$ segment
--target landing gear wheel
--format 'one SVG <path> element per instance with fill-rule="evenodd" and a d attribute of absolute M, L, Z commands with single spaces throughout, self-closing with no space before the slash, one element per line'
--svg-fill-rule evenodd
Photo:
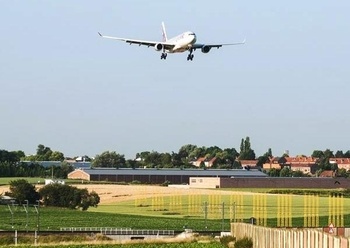
<path fill-rule="evenodd" d="M 166 60 L 167 56 L 167 53 L 162 53 L 161 58 L 162 59 Z"/>
<path fill-rule="evenodd" d="M 190 59 L 192 61 L 194 57 L 194 55 L 193 54 L 189 54 L 187 58 L 188 62 Z"/>

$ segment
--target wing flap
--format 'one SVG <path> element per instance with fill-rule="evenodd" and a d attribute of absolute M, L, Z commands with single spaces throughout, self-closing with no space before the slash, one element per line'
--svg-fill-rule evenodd
<path fill-rule="evenodd" d="M 204 47 L 204 46 L 212 48 L 219 48 L 223 46 L 236 45 L 246 44 L 245 43 L 245 39 L 241 42 L 231 43 L 215 44 L 198 44 L 196 43 L 192 45 L 192 48 L 196 49 Z"/>
<path fill-rule="evenodd" d="M 165 49 L 172 49 L 175 45 L 171 43 L 165 42 L 150 41 L 144 40 L 130 39 L 117 37 L 109 36 L 105 36 L 98 32 L 99 35 L 103 38 L 111 39 L 116 40 L 123 41 L 131 45 L 132 44 L 136 44 L 140 46 L 142 45 L 150 47 L 154 47 L 156 44 L 160 44 L 164 45 Z"/>

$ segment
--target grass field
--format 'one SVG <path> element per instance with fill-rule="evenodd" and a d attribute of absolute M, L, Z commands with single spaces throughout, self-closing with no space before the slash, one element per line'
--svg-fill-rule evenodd
<path fill-rule="evenodd" d="M 28 181 L 29 183 L 36 184 L 39 182 L 40 183 L 44 183 L 45 181 L 45 179 L 43 178 L 24 178 L 18 177 L 14 178 L 10 177 L 0 177 L 0 185 L 7 185 L 12 181 L 20 179 L 24 179 Z"/>
<path fill-rule="evenodd" d="M 113 213 L 85 212 L 77 210 L 70 210 L 54 208 L 41 208 L 39 211 L 39 224 L 40 230 L 58 230 L 64 227 L 106 227 L 123 228 L 142 229 L 183 230 L 185 227 L 197 230 L 206 230 L 204 225 L 207 225 L 209 230 L 221 230 L 221 220 L 209 220 L 206 222 L 202 219 L 177 218 L 157 217 L 151 217 Z M 13 221 L 8 206 L 1 205 L 0 208 L 0 229 L 7 230 L 26 230 L 26 214 L 23 208 L 19 207 L 13 209 Z M 37 228 L 38 216 L 33 207 L 30 209 L 28 216 L 28 230 L 34 230 Z M 227 219 L 225 229 L 229 230 L 229 222 Z"/>
<path fill-rule="evenodd" d="M 20 179 L 24 179 L 28 181 L 29 183 L 34 184 L 43 184 L 45 183 L 45 179 L 47 179 L 48 178 L 32 177 L 34 178 L 28 177 L 0 177 L 0 185 L 9 185 L 10 181 L 12 181 Z M 64 181 L 69 184 L 81 184 L 81 180 L 75 180 L 65 179 Z"/>
<path fill-rule="evenodd" d="M 45 247 L 50 248 L 63 248 L 67 247 L 72 248 L 108 248 L 112 247 L 119 248 L 221 248 L 226 247 L 218 242 L 202 243 L 189 243 L 183 242 L 185 243 L 152 243 L 146 244 L 148 243 L 130 244 L 113 244 L 95 245 L 91 244 L 75 245 L 45 245 Z M 34 246 L 20 246 L 23 248 L 29 248 Z M 5 245 L 7 246 L 0 246 L 1 247 L 17 247 L 15 246 L 11 246 Z"/>
<path fill-rule="evenodd" d="M 293 226 L 299 227 L 304 226 L 305 216 L 316 215 L 320 226 L 327 226 L 329 223 L 328 212 L 329 214 L 329 198 L 325 197 L 319 197 L 319 207 L 318 211 L 308 209 L 303 206 L 304 201 L 303 196 L 292 196 L 292 204 L 286 207 L 278 204 L 278 195 L 266 196 L 266 202 L 267 204 L 265 209 L 256 203 L 257 195 L 245 196 L 241 205 L 237 205 L 235 212 L 232 204 L 234 199 L 229 196 L 206 196 L 209 197 L 195 196 L 181 196 L 182 200 L 177 196 L 177 200 L 182 202 L 181 205 L 170 206 L 172 197 L 157 197 L 140 200 L 121 202 L 117 204 L 102 205 L 97 208 L 90 208 L 89 211 L 71 210 L 41 207 L 39 211 L 39 224 L 40 230 L 58 230 L 63 227 L 113 227 L 139 229 L 159 229 L 182 230 L 185 228 L 191 228 L 195 230 L 214 230 L 218 231 L 230 229 L 230 222 L 236 219 L 238 221 L 249 222 L 249 218 L 253 216 L 259 219 L 266 219 L 267 225 L 272 226 L 276 226 L 280 218 L 287 218 L 289 213 L 291 217 Z M 25 209 L 21 206 L 16 206 L 10 207 L 13 213 L 12 217 L 9 207 L 2 205 L 0 208 L 0 229 L 9 230 L 13 229 L 20 230 L 25 230 L 27 221 Z M 343 221 L 345 226 L 350 226 L 350 199 L 343 199 L 344 203 L 343 212 L 339 211 L 335 209 L 333 214 L 340 218 L 344 217 Z M 28 230 L 36 230 L 38 223 L 38 216 L 34 207 L 30 207 L 28 214 Z M 211 200 L 214 199 L 216 204 L 209 204 L 205 208 L 200 201 Z M 223 205 L 219 203 L 227 201 L 227 203 L 224 207 L 224 217 L 222 214 Z M 204 213 L 207 207 L 207 214 Z M 263 199 L 264 195 L 259 197 Z"/>
<path fill-rule="evenodd" d="M 251 217 L 258 219 L 259 224 L 274 226 L 328 226 L 331 221 L 338 225 L 350 226 L 350 198 L 332 197 L 326 196 L 269 194 L 270 189 L 252 189 L 248 191 L 244 189 L 175 189 L 164 187 L 145 185 L 130 185 L 74 184 L 78 187 L 87 187 L 89 191 L 94 190 L 101 196 L 101 202 L 98 208 L 91 208 L 86 212 L 53 208 L 40 207 L 39 224 L 41 230 L 57 230 L 62 227 L 126 227 L 136 229 L 162 229 L 181 230 L 185 227 L 197 230 L 211 230 L 216 231 L 229 230 L 231 221 L 238 221 L 249 222 Z M 0 229 L 11 230 L 13 228 L 19 230 L 25 230 L 27 221 L 23 206 L 0 206 Z M 38 217 L 33 206 L 31 207 L 28 216 L 28 229 L 36 230 Z M 6 183 L 19 178 L 0 178 L 0 183 Z M 25 178 L 33 183 L 43 179 L 34 178 L 30 179 Z M 0 193 L 7 191 L 6 186 L 1 186 Z"/>

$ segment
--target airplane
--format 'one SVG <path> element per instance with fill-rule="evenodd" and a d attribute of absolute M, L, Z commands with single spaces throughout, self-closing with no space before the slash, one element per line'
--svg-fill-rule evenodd
<path fill-rule="evenodd" d="M 165 27 L 164 22 L 162 22 L 162 41 L 151 41 L 132 39 L 115 37 L 109 36 L 105 36 L 98 32 L 99 36 L 104 38 L 116 40 L 123 41 L 130 44 L 136 44 L 140 46 L 143 45 L 149 47 L 153 47 L 157 51 L 162 51 L 161 59 L 166 60 L 168 53 L 181 53 L 189 50 L 189 54 L 187 58 L 188 61 L 192 61 L 194 57 L 193 52 L 197 49 L 201 49 L 202 53 L 207 53 L 213 48 L 219 48 L 223 46 L 245 44 L 245 39 L 241 42 L 222 44 L 204 44 L 196 43 L 197 39 L 195 32 L 188 31 L 170 39 L 168 39 Z"/>

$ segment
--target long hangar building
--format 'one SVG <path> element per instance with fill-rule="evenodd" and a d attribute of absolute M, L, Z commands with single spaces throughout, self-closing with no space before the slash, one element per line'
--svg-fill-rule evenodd
<path fill-rule="evenodd" d="M 78 179 L 90 181 L 124 182 L 129 183 L 134 181 L 138 181 L 142 183 L 153 184 L 161 184 L 165 182 L 169 182 L 172 184 L 189 184 L 191 178 L 197 179 L 202 178 L 202 182 L 206 179 L 214 179 L 218 180 L 221 178 L 248 178 L 267 177 L 267 175 L 258 170 L 253 170 L 235 169 L 231 170 L 213 169 L 209 169 L 205 170 L 201 169 L 138 169 L 121 168 L 119 169 L 109 168 L 96 168 L 92 169 L 78 169 L 68 174 L 68 179 Z M 215 186 L 220 187 L 220 184 Z M 192 180 L 193 183 L 196 180 Z"/>
<path fill-rule="evenodd" d="M 269 177 L 261 171 L 253 169 L 249 170 L 241 169 L 226 170 L 214 169 L 182 169 L 128 169 L 124 168 L 120 169 L 108 168 L 96 168 L 92 169 L 78 169 L 68 174 L 68 179 L 77 179 L 91 181 L 123 182 L 128 183 L 135 181 L 145 184 L 162 184 L 166 182 L 170 184 L 187 184 L 192 188 L 326 188 L 330 189 L 341 188 L 350 188 L 350 180 L 346 178 L 298 177 Z"/>

